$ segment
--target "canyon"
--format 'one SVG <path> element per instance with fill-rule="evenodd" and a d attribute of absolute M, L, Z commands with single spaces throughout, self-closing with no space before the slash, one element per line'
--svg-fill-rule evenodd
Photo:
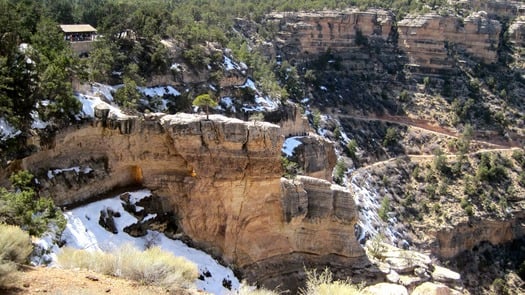
<path fill-rule="evenodd" d="M 497 61 L 497 52 L 501 29 L 501 22 L 488 17 L 486 12 L 475 12 L 465 18 L 454 16 L 445 16 L 431 13 L 420 15 L 409 15 L 395 22 L 395 17 L 391 12 L 383 10 L 376 10 L 360 11 L 356 9 L 337 12 L 330 11 L 311 13 L 277 13 L 270 16 L 268 21 L 279 24 L 280 31 L 276 39 L 276 54 L 282 53 L 292 60 L 298 60 L 312 58 L 329 52 L 336 53 L 340 56 L 349 56 L 360 47 L 370 45 L 384 51 L 393 46 L 398 48 L 408 59 L 407 66 L 413 67 L 412 71 L 422 68 L 426 72 L 441 73 L 445 70 L 452 70 L 455 66 L 453 54 L 464 53 L 476 60 L 489 64 Z"/>
<path fill-rule="evenodd" d="M 301 278 L 308 260 L 313 265 L 323 260 L 359 269 L 368 262 L 363 249 L 354 237 L 354 226 L 357 220 L 357 211 L 350 192 L 325 180 L 304 176 L 291 180 L 281 178 L 282 170 L 280 161 L 283 138 L 279 126 L 263 122 L 248 122 L 212 114 L 209 121 L 201 116 L 188 114 L 154 115 L 141 118 L 132 116 L 120 118 L 102 117 L 93 123 L 60 132 L 48 147 L 14 164 L 19 168 L 30 170 L 38 179 L 42 194 L 52 197 L 58 206 L 65 207 L 86 201 L 120 187 L 142 186 L 152 190 L 161 199 L 163 213 L 171 212 L 177 217 L 179 229 L 197 246 L 243 271 L 247 279 L 273 286 L 280 284 L 284 273 L 297 272 Z M 310 165 L 319 168 L 321 174 L 326 174 L 322 165 Z M 324 163 L 324 157 L 317 157 L 318 163 Z"/>
<path fill-rule="evenodd" d="M 377 216 L 380 198 L 393 195 L 369 184 L 370 175 L 362 172 L 371 167 L 382 167 L 409 159 L 422 162 L 433 155 L 433 148 L 450 148 L 446 142 L 460 139 L 459 131 L 435 125 L 433 121 L 420 119 L 397 113 L 402 90 L 419 91 L 413 98 L 428 99 L 432 89 L 420 82 L 431 77 L 440 88 L 446 79 L 457 80 L 457 93 L 467 88 L 459 77 L 472 75 L 466 67 L 493 66 L 499 62 L 502 41 L 507 44 L 519 63 L 525 41 L 525 25 L 520 4 L 512 1 L 462 1 L 484 10 L 462 16 L 450 13 L 427 13 L 406 16 L 398 20 L 391 11 L 374 9 L 363 11 L 352 9 L 337 11 L 271 13 L 265 20 L 278 28 L 267 53 L 272 58 L 288 60 L 291 64 L 306 65 L 327 54 L 326 64 L 336 64 L 341 57 L 344 70 L 328 72 L 328 81 L 345 85 L 341 95 L 321 84 L 305 87 L 304 96 L 314 96 L 313 102 L 339 110 L 325 115 L 332 126 L 314 130 L 299 106 L 281 105 L 284 113 L 264 114 L 268 122 L 246 121 L 212 113 L 209 120 L 203 115 L 178 113 L 174 115 L 153 112 L 139 115 L 117 115 L 104 105 L 95 106 L 95 119 L 61 130 L 49 139 L 33 138 L 34 153 L 12 163 L 0 173 L 0 182 L 4 185 L 11 172 L 25 168 L 37 177 L 40 195 L 51 197 L 57 205 L 66 208 L 90 201 L 115 190 L 138 186 L 150 189 L 160 200 L 159 215 L 170 214 L 176 221 L 176 237 L 181 237 L 239 271 L 248 281 L 272 288 L 282 286 L 294 291 L 304 282 L 305 269 L 328 266 L 337 278 L 350 278 L 356 281 L 400 283 L 412 291 L 438 269 L 426 256 L 421 258 L 424 268 L 386 265 L 370 260 L 359 238 L 363 211 L 372 211 Z M 484 243 L 496 245 L 511 243 L 525 236 L 524 212 L 513 208 L 505 215 L 495 217 L 481 214 L 467 218 L 462 210 L 450 223 L 424 224 L 417 229 L 425 233 L 426 240 L 397 245 L 417 248 L 436 259 L 452 260 Z M 362 167 L 357 164 L 345 171 L 351 183 L 333 184 L 333 172 L 339 157 L 348 152 L 334 141 L 349 143 L 334 135 L 337 118 L 343 123 L 339 127 L 356 140 Z M 502 148 L 511 157 L 511 147 L 524 145 L 518 131 L 495 135 L 498 145 L 478 138 L 471 148 L 474 152 Z M 291 158 L 297 163 L 303 174 L 284 179 L 281 159 L 284 140 L 291 135 L 301 142 Z M 188 70 L 182 77 L 158 76 L 148 82 L 152 85 L 180 85 L 206 83 L 209 75 Z M 232 94 L 250 79 L 244 68 L 227 71 L 217 85 L 229 89 L 222 94 Z M 365 93 L 374 93 L 375 97 L 365 97 L 369 104 L 394 101 L 391 114 L 370 115 L 375 109 L 348 107 Z M 396 135 L 401 144 L 390 150 L 383 140 L 391 126 L 397 126 Z M 382 175 L 382 186 L 402 174 L 395 166 Z M 407 282 L 394 278 L 397 273 L 417 275 L 418 280 Z M 461 282 L 455 275 L 441 280 L 462 290 Z M 523 188 L 517 188 L 515 204 L 523 206 Z M 357 201 L 372 195 L 376 204 Z M 501 17 L 508 13 L 515 18 L 506 23 Z M 345 118 L 347 110 L 360 113 L 356 116 Z M 249 114 L 239 112 L 231 115 L 247 118 Z M 384 225 L 376 218 L 374 230 Z M 388 212 L 387 218 L 396 217 L 395 212 Z M 302 106 L 311 114 L 310 104 Z M 329 98 L 338 96 L 335 104 Z M 461 202 L 451 197 L 450 203 Z M 430 109 L 425 101 L 422 107 Z"/>

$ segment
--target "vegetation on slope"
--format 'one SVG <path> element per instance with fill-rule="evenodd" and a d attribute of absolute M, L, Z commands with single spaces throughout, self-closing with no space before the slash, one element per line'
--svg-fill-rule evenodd
<path fill-rule="evenodd" d="M 58 234 L 62 232 L 65 227 L 66 223 L 65 219 L 60 209 L 55 206 L 51 198 L 39 196 L 38 192 L 35 187 L 34 178 L 32 174 L 24 170 L 22 170 L 9 177 L 13 187 L 9 190 L 0 186 L 0 223 L 4 223 L 18 226 L 32 235 L 39 236 L 45 232 L 51 230 Z"/>
<path fill-rule="evenodd" d="M 170 290 L 175 290 L 182 287 L 187 288 L 191 288 L 198 276 L 198 270 L 195 264 L 181 257 L 177 257 L 156 247 L 149 248 L 144 251 L 140 251 L 128 245 L 125 245 L 115 251 L 110 253 L 106 253 L 98 251 L 93 251 L 64 248 L 58 256 L 58 262 L 61 267 L 68 269 L 73 269 L 77 268 L 91 270 L 99 273 L 112 275 L 136 281 L 145 284 L 160 286 Z"/>
<path fill-rule="evenodd" d="M 7 287 L 14 282 L 14 279 L 19 265 L 26 263 L 28 257 L 32 250 L 31 240 L 27 233 L 16 226 L 4 224 L 0 223 L 0 288 Z"/>

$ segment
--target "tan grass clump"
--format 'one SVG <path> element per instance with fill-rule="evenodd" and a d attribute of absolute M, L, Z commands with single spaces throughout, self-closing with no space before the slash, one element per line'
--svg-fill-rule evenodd
<path fill-rule="evenodd" d="M 280 293 L 262 288 L 256 288 L 252 286 L 247 285 L 243 282 L 240 287 L 238 291 L 234 294 L 239 295 L 279 295 Z"/>
<path fill-rule="evenodd" d="M 316 270 L 307 271 L 307 281 L 305 289 L 300 289 L 299 294 L 306 295 L 356 295 L 361 294 L 360 288 L 353 285 L 348 282 L 342 281 L 334 281 L 332 274 L 329 269 L 325 269 L 324 271 L 318 274 Z"/>
<path fill-rule="evenodd" d="M 3 224 L 0 224 L 0 286 L 5 286 L 14 281 L 14 277 L 18 268 L 18 265 L 26 262 L 29 255 L 32 251 L 32 247 L 31 240 L 28 233 L 16 226 Z"/>
<path fill-rule="evenodd" d="M 129 245 L 125 245 L 111 253 L 106 253 L 99 251 L 91 251 L 66 248 L 58 255 L 58 262 L 61 267 L 66 268 L 76 268 L 92 270 L 96 272 L 112 275 L 128 279 L 137 281 L 143 284 L 159 286 L 170 289 L 183 288 L 191 288 L 198 276 L 198 270 L 196 265 L 184 258 L 175 256 L 168 252 L 162 250 L 158 247 L 153 247 L 144 251 L 140 251 Z"/>

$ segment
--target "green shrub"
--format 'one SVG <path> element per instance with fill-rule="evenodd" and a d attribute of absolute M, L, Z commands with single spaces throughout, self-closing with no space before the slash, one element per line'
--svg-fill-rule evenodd
<path fill-rule="evenodd" d="M 356 140 L 355 139 L 351 139 L 347 144 L 347 148 L 349 156 L 354 160 L 356 159 L 356 154 L 358 145 Z"/>
<path fill-rule="evenodd" d="M 54 204 L 51 198 L 47 198 L 39 197 L 33 188 L 32 178 L 34 177 L 27 171 L 21 171 L 12 175 L 10 178 L 14 188 L 10 191 L 5 188 L 0 188 L 0 222 L 19 226 L 24 230 L 28 231 L 30 235 L 40 236 L 51 227 L 57 226 L 57 233 L 61 233 L 65 226 L 66 222 L 62 213 Z"/>
<path fill-rule="evenodd" d="M 522 150 L 516 150 L 512 152 L 512 158 L 523 168 L 521 169 L 525 168 L 525 152 Z"/>
<path fill-rule="evenodd" d="M 517 272 L 518 276 L 523 280 L 525 280 L 525 261 L 522 261 L 522 262 L 518 268 L 516 272 Z"/>
<path fill-rule="evenodd" d="M 492 287 L 496 294 L 508 294 L 508 288 L 507 288 L 505 280 L 501 278 L 496 278 L 492 283 Z"/>
<path fill-rule="evenodd" d="M 469 216 L 473 216 L 474 212 L 473 213 L 473 208 L 471 204 L 468 204 L 464 209 L 466 214 Z"/>
<path fill-rule="evenodd" d="M 381 206 L 378 212 L 379 217 L 384 221 L 387 221 L 388 217 L 388 214 L 387 214 L 390 210 L 390 201 L 388 197 L 384 197 L 381 203 Z"/>
<path fill-rule="evenodd" d="M 124 245 L 113 253 L 106 253 L 94 251 L 80 250 L 65 248 L 58 256 L 58 263 L 61 267 L 70 269 L 75 268 L 87 269 L 128 279 L 134 280 L 143 284 L 160 286 L 166 288 L 187 288 L 192 286 L 198 275 L 198 270 L 195 264 L 182 257 L 177 257 L 168 252 L 164 251 L 158 247 L 149 248 L 142 252 L 128 245 Z"/>
<path fill-rule="evenodd" d="M 0 286 L 5 286 L 12 281 L 18 267 L 18 264 L 22 264 L 26 262 L 28 257 L 32 250 L 31 240 L 28 233 L 16 226 L 3 224 L 0 224 Z"/>
<path fill-rule="evenodd" d="M 298 163 L 288 159 L 287 157 L 281 157 L 281 165 L 283 169 L 283 175 L 284 177 L 289 179 L 293 178 L 301 172 L 301 170 Z"/>
<path fill-rule="evenodd" d="M 334 181 L 338 184 L 342 185 L 344 183 L 344 179 L 346 170 L 346 167 L 344 162 L 341 158 L 337 163 L 335 167 L 334 174 Z"/>
<path fill-rule="evenodd" d="M 407 102 L 409 99 L 409 94 L 406 90 L 402 90 L 399 95 L 399 101 L 403 102 Z"/>
<path fill-rule="evenodd" d="M 395 128 L 391 127 L 389 127 L 386 132 L 383 142 L 383 146 L 389 146 L 394 144 L 397 143 L 398 139 L 398 136 L 397 131 Z"/>
<path fill-rule="evenodd" d="M 500 182 L 504 180 L 508 179 L 507 168 L 503 165 L 506 161 L 499 159 L 496 155 L 490 156 L 484 152 L 481 156 L 481 160 L 479 164 L 478 168 L 476 172 L 476 177 L 481 181 L 496 182 Z"/>
<path fill-rule="evenodd" d="M 317 130 L 320 126 L 321 120 L 321 112 L 317 109 L 315 109 L 312 113 L 312 122 L 313 128 Z"/>
<path fill-rule="evenodd" d="M 305 289 L 300 289 L 298 294 L 307 295 L 340 295 L 344 294 L 346 295 L 359 294 L 360 292 L 359 288 L 345 281 L 334 281 L 332 273 L 329 269 L 325 269 L 324 271 L 318 274 L 316 270 L 306 271 L 307 278 L 306 287 Z"/>
<path fill-rule="evenodd" d="M 518 182 L 520 186 L 525 187 L 525 171 L 522 171 L 518 176 Z"/>

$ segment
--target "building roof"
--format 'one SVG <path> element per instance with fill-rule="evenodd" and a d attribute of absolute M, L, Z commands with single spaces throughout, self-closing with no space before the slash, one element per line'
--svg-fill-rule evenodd
<path fill-rule="evenodd" d="M 63 25 L 60 25 L 61 30 L 66 33 L 75 33 L 92 32 L 96 32 L 97 30 L 95 28 L 88 24 L 79 24 L 67 25 L 61 24 Z"/>

